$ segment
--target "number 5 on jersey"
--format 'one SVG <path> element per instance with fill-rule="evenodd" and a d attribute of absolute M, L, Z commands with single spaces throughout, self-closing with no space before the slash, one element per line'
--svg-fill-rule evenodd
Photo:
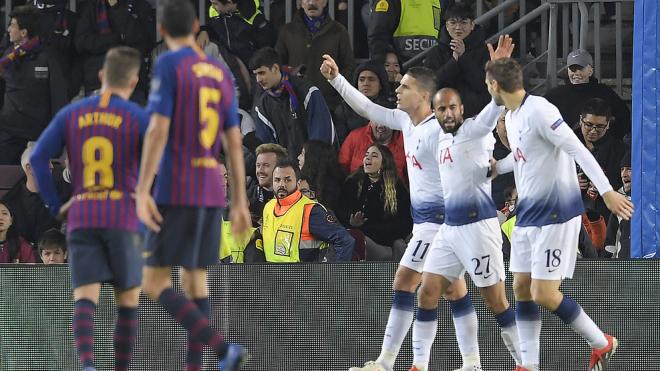
<path fill-rule="evenodd" d="M 199 91 L 199 104 L 200 124 L 202 128 L 199 133 L 199 137 L 200 143 L 204 148 L 209 149 L 215 144 L 217 138 L 219 126 L 219 112 L 212 106 L 217 106 L 221 99 L 221 92 L 219 89 L 207 87 L 201 87 Z"/>

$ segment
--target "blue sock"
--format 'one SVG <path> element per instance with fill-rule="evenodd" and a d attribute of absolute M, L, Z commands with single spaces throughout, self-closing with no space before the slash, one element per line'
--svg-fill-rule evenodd
<path fill-rule="evenodd" d="M 514 311 L 510 306 L 507 310 L 498 314 L 495 314 L 495 318 L 497 322 L 501 328 L 504 328 L 512 326 L 516 324 L 516 315 Z"/>
<path fill-rule="evenodd" d="M 570 325 L 579 315 L 581 311 L 581 307 L 574 301 L 568 297 L 564 296 L 561 303 L 553 313 L 562 320 L 565 324 Z"/>
<path fill-rule="evenodd" d="M 94 329 L 94 318 L 96 306 L 91 300 L 85 299 L 80 299 L 75 302 L 75 307 L 72 322 L 75 344 L 81 364 L 82 364 L 83 368 L 94 367 L 94 358 L 93 349 L 94 339 L 93 335 Z"/>
<path fill-rule="evenodd" d="M 187 341 L 186 362 L 186 371 L 197 371 L 201 370 L 202 364 L 203 347 L 204 345 L 202 342 L 194 340 L 188 335 Z M 193 300 L 198 307 L 201 313 L 207 317 L 208 317 L 210 311 L 208 298 L 198 298 Z"/>
<path fill-rule="evenodd" d="M 394 291 L 392 302 L 392 307 L 400 310 L 409 311 L 413 311 L 415 294 L 414 292 L 398 291 Z"/>
<path fill-rule="evenodd" d="M 522 363 L 526 366 L 539 365 L 540 361 L 540 336 L 542 324 L 538 305 L 532 301 L 518 301 L 516 307 L 516 319 L 519 336 L 520 347 Z"/>

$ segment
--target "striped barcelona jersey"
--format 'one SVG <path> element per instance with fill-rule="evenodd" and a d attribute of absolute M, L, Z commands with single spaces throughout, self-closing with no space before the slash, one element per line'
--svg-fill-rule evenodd
<path fill-rule="evenodd" d="M 100 96 L 89 97 L 71 105 L 59 113 L 54 121 L 58 125 L 63 125 L 73 189 L 73 202 L 68 213 L 68 232 L 81 228 L 106 228 L 136 231 L 138 226 L 134 199 L 131 195 L 135 189 L 139 165 L 141 141 L 148 124 L 148 116 L 145 110 L 133 103 L 106 92 Z"/>
<path fill-rule="evenodd" d="M 158 204 L 192 206 L 223 207 L 225 200 L 218 160 L 221 148 L 221 132 L 239 124 L 237 105 L 231 73 L 218 61 L 206 55 L 196 48 L 186 47 L 175 51 L 166 52 L 157 60 L 151 86 L 148 108 L 150 115 L 155 113 L 168 117 L 171 121 L 168 140 L 156 181 L 155 199 Z"/>

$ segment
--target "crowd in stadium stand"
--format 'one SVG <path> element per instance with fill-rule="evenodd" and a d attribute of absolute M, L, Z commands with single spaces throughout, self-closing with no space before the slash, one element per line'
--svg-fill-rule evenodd
<path fill-rule="evenodd" d="M 452 87 L 462 95 L 466 118 L 477 114 L 490 100 L 483 67 L 489 56 L 485 41 L 496 30 L 494 23 L 476 26 L 474 2 L 455 0 L 421 0 L 423 10 L 412 8 L 400 0 L 355 1 L 356 33 L 352 41 L 346 28 L 347 1 L 335 1 L 335 19 L 331 19 L 327 0 L 300 0 L 290 23 L 284 24 L 284 1 L 270 1 L 270 22 L 264 15 L 260 0 L 210 0 L 205 23 L 198 32 L 197 43 L 206 53 L 224 62 L 234 77 L 242 121 L 249 204 L 254 229 L 251 237 L 238 239 L 223 231 L 221 257 L 222 262 L 275 261 L 264 246 L 278 239 L 265 215 L 275 207 L 271 199 L 284 201 L 299 191 L 310 206 L 293 211 L 300 213 L 300 256 L 291 256 L 289 261 L 367 260 L 374 261 L 399 261 L 412 229 L 405 152 L 401 133 L 359 116 L 318 72 L 324 53 L 336 59 L 341 73 L 372 101 L 387 108 L 397 107 L 395 90 L 404 74 L 403 63 L 427 49 L 432 49 L 419 64 L 433 69 L 439 87 Z M 30 0 L 27 5 L 14 1 L 0 49 L 0 178 L 15 181 L 0 190 L 0 263 L 64 263 L 67 255 L 63 222 L 52 217 L 40 199 L 29 161 L 31 146 L 60 108 L 73 100 L 99 92 L 99 72 L 106 51 L 121 44 L 138 49 L 143 57 L 139 84 L 131 99 L 142 105 L 148 100 L 151 65 L 168 47 L 157 40 L 154 4 L 145 0 L 79 0 L 76 13 L 69 10 L 69 0 Z M 622 193 L 631 195 L 630 133 L 632 116 L 626 103 L 609 87 L 595 79 L 593 58 L 587 50 L 566 51 L 567 82 L 548 90 L 545 97 L 556 106 L 604 170 L 611 184 Z M 585 206 L 579 252 L 582 257 L 630 257 L 630 223 L 610 214 L 591 181 L 578 169 L 578 176 Z M 502 177 L 493 184 L 493 197 L 498 207 L 506 257 L 515 222 L 517 194 L 511 177 Z M 53 159 L 53 170 L 62 200 L 71 196 L 66 158 Z M 494 157 L 503 158 L 508 152 L 496 133 L 504 126 L 499 124 L 494 133 L 497 143 Z M 287 160 L 296 166 L 273 179 L 275 164 Z M 277 188 L 287 173 L 296 179 L 298 189 Z M 22 177 L 11 178 L 16 169 L 22 169 Z M 320 207 L 330 212 L 329 217 L 315 211 Z M 513 18 L 518 10 L 514 6 L 506 15 Z M 224 214 L 223 228 L 232 222 Z M 352 249 L 354 256 L 343 256 Z"/>

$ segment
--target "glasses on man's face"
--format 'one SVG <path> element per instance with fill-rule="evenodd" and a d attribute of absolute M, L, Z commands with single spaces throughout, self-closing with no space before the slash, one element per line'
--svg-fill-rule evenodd
<path fill-rule="evenodd" d="M 584 127 L 589 131 L 594 130 L 598 132 L 601 132 L 607 129 L 609 125 L 609 123 L 605 124 L 597 124 L 587 121 L 582 118 L 581 117 L 581 122 Z"/>
<path fill-rule="evenodd" d="M 472 20 L 466 19 L 461 20 L 457 19 L 450 19 L 446 21 L 447 26 L 452 27 L 457 27 L 465 28 L 469 26 Z"/>
<path fill-rule="evenodd" d="M 505 200 L 504 205 L 508 207 L 509 206 L 516 205 L 517 201 L 517 198 L 512 198 L 514 199 L 509 199 Z"/>

